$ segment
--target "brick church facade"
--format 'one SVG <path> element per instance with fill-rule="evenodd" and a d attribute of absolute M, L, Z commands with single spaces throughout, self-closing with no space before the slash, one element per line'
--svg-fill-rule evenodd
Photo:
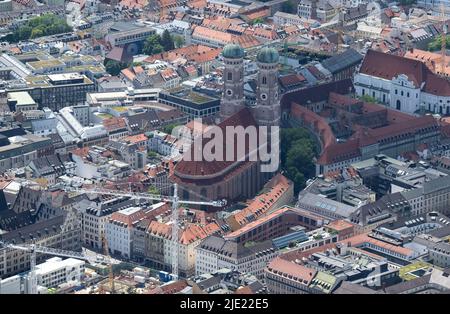
<path fill-rule="evenodd" d="M 243 62 L 244 52 L 241 47 L 232 44 L 225 46 L 222 53 L 225 65 L 223 73 L 223 80 L 224 84 L 221 102 L 220 118 L 221 122 L 217 126 L 225 133 L 228 127 L 242 126 L 245 130 L 248 127 L 256 127 L 258 131 L 261 126 L 265 126 L 269 131 L 269 140 L 272 127 L 278 127 L 280 123 L 280 108 L 278 78 L 278 52 L 272 48 L 262 48 L 257 56 L 258 72 L 257 78 L 256 103 L 252 106 L 246 106 L 244 94 L 244 66 Z M 245 200 L 255 196 L 274 173 L 261 171 L 262 163 L 259 158 L 257 160 L 246 158 L 242 160 L 235 158 L 230 162 L 225 157 L 223 161 L 199 161 L 182 159 L 175 167 L 171 180 L 179 185 L 180 197 L 185 200 L 214 200 L 225 199 L 229 201 Z M 223 147 L 223 154 L 234 148 L 235 155 L 240 141 L 235 137 L 234 141 L 227 140 L 224 134 Z M 244 136 L 245 152 L 250 153 L 251 147 L 248 136 Z M 210 140 L 206 136 L 202 136 L 201 148 Z M 186 153 L 192 155 L 193 147 Z"/>

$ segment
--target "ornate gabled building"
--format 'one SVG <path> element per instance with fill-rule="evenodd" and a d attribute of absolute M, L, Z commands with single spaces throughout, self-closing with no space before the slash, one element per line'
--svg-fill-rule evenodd
<path fill-rule="evenodd" d="M 41 246 L 73 251 L 81 251 L 81 220 L 75 208 L 71 206 L 80 200 L 79 196 L 70 198 L 64 193 L 50 193 L 38 191 L 39 198 L 29 189 L 22 187 L 16 203 L 25 203 L 28 205 L 19 207 L 13 206 L 12 209 L 0 209 L 0 241 L 18 245 L 24 245 L 34 243 Z M 30 254 L 25 251 L 20 251 L 5 247 L 0 247 L 0 278 L 5 278 L 22 272 L 30 268 Z M 38 253 L 36 262 L 39 263 L 44 260 L 46 256 Z M 34 200 L 35 205 L 31 207 L 26 203 L 30 200 Z"/>
<path fill-rule="evenodd" d="M 253 106 L 246 106 L 244 92 L 244 51 L 239 45 L 226 45 L 222 53 L 225 66 L 223 73 L 224 88 L 221 101 L 220 120 L 218 126 L 223 132 L 222 161 L 215 159 L 207 162 L 204 157 L 200 161 L 195 158 L 195 144 L 186 152 L 192 158 L 183 158 L 176 166 L 171 180 L 179 185 L 182 199 L 199 200 L 209 200 L 226 199 L 230 201 L 243 200 L 253 197 L 263 186 L 274 173 L 261 171 L 261 163 L 260 158 L 249 158 L 255 150 L 253 140 L 246 135 L 240 144 L 238 135 L 226 136 L 232 127 L 255 128 L 258 132 L 261 126 L 267 127 L 269 144 L 272 127 L 278 127 L 280 123 L 280 110 L 278 76 L 278 52 L 272 48 L 264 48 L 260 50 L 257 56 L 258 71 L 256 95 L 257 99 Z M 204 136 L 194 139 L 201 141 L 201 148 L 205 147 L 215 135 L 214 128 L 205 130 Z M 240 145 L 245 145 L 245 158 L 239 159 L 237 151 Z M 263 142 L 258 138 L 257 149 L 262 148 Z M 231 161 L 227 153 L 231 151 L 235 152 Z M 266 147 L 263 152 L 268 152 Z"/>
<path fill-rule="evenodd" d="M 437 113 L 443 115 L 450 115 L 450 82 L 446 79 L 432 72 L 427 66 L 427 64 L 417 60 L 371 50 L 366 53 L 364 60 L 354 78 L 354 84 L 357 96 L 362 96 L 367 95 L 388 106 L 393 109 L 408 113 L 425 112 Z"/>

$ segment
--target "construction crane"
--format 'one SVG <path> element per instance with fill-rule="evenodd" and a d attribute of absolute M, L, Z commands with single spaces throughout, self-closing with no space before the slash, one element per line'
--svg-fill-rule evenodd
<path fill-rule="evenodd" d="M 112 260 L 108 257 L 102 256 L 101 255 L 89 256 L 83 253 L 46 247 L 34 244 L 24 244 L 18 245 L 2 241 L 0 241 L 0 247 L 23 251 L 30 253 L 30 266 L 28 290 L 28 294 L 37 294 L 37 286 L 36 263 L 36 254 L 39 253 L 63 257 L 79 259 L 88 261 L 90 263 L 107 263 L 112 264 Z"/>
<path fill-rule="evenodd" d="M 446 40 L 447 28 L 445 16 L 445 8 L 443 3 L 441 3 L 441 14 L 443 26 L 442 32 L 441 47 L 441 75 L 445 76 L 446 53 Z"/>
<path fill-rule="evenodd" d="M 179 257 L 179 234 L 178 211 L 178 206 L 179 202 L 178 193 L 178 188 L 176 183 L 174 186 L 174 198 L 172 204 L 172 233 L 171 237 L 172 243 L 172 272 L 175 278 L 173 279 L 178 279 Z"/>
<path fill-rule="evenodd" d="M 114 275 L 113 270 L 112 263 L 109 263 L 109 277 L 110 293 L 113 294 L 115 293 L 115 288 Z M 104 254 L 105 256 L 109 256 L 109 251 L 107 241 L 105 236 L 104 235 L 102 239 L 104 248 Z"/>
<path fill-rule="evenodd" d="M 172 213 L 171 217 L 172 227 L 171 241 L 172 245 L 172 255 L 171 262 L 173 279 L 178 279 L 178 271 L 179 263 L 178 259 L 179 249 L 179 242 L 178 238 L 179 234 L 178 211 L 178 207 L 180 203 L 184 204 L 206 206 L 221 207 L 226 206 L 227 202 L 226 199 L 214 201 L 200 201 L 180 200 L 178 196 L 178 185 L 174 183 L 174 192 L 173 196 L 165 196 L 161 195 L 137 192 L 114 190 L 95 187 L 90 189 L 86 188 L 80 188 L 68 186 L 64 187 L 66 192 L 74 192 L 84 194 L 98 194 L 118 196 L 129 197 L 135 199 L 139 199 L 167 202 L 172 204 Z"/>

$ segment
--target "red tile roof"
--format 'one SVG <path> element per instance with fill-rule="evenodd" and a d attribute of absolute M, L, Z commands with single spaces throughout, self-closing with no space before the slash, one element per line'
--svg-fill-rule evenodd
<path fill-rule="evenodd" d="M 126 123 L 124 118 L 116 117 L 110 117 L 112 118 L 107 118 L 102 120 L 103 125 L 108 132 L 112 132 L 113 131 L 122 129 L 126 128 Z"/>
<path fill-rule="evenodd" d="M 222 49 L 218 48 L 212 48 L 207 46 L 201 45 L 190 45 L 165 52 L 158 54 L 152 55 L 146 58 L 144 62 L 152 62 L 156 60 L 161 60 L 171 62 L 181 57 L 193 62 L 198 63 L 203 63 L 214 60 L 220 53 Z"/>
<path fill-rule="evenodd" d="M 225 44 L 232 43 L 235 39 L 235 35 L 221 31 L 212 29 L 202 26 L 196 26 L 192 34 L 192 37 L 195 38 L 197 37 L 206 38 L 210 40 L 223 42 Z"/>
<path fill-rule="evenodd" d="M 185 116 L 186 116 L 186 114 L 177 109 L 171 109 L 173 110 L 163 111 L 159 111 L 156 113 L 161 122 L 172 121 L 172 120 L 179 119 Z"/>
<path fill-rule="evenodd" d="M 208 236 L 218 232 L 221 230 L 218 224 L 214 222 L 201 226 L 197 224 L 189 223 L 185 224 L 184 228 L 179 231 L 179 240 L 181 244 L 186 245 L 190 244 L 197 241 L 205 238 Z M 149 233 L 163 237 L 167 239 L 171 239 L 172 234 L 171 233 L 172 228 L 171 225 L 156 221 L 152 221 L 149 226 L 147 230 Z"/>
<path fill-rule="evenodd" d="M 190 162 L 184 158 L 175 166 L 175 174 L 179 176 L 187 175 L 190 176 L 197 176 L 200 178 L 207 175 L 214 175 L 226 170 L 228 168 L 238 164 L 245 163 L 245 162 L 237 162 L 237 154 L 238 150 L 237 147 L 238 141 L 234 139 L 234 147 L 235 156 L 234 161 L 227 161 L 225 149 L 223 152 L 223 161 L 204 161 L 206 160 L 198 161 L 194 161 L 194 153 L 193 153 L 195 145 L 193 144 L 192 148 L 185 153 L 191 155 Z M 252 115 L 247 108 L 245 108 L 222 122 L 218 125 L 222 130 L 224 135 L 226 132 L 226 126 L 241 126 L 245 129 L 249 126 L 256 126 L 256 123 Z M 223 136 L 223 147 L 231 147 L 232 143 L 231 144 L 232 139 L 228 139 L 227 136 Z M 201 147 L 203 148 L 209 141 L 208 137 L 205 136 L 198 139 L 198 140 L 202 141 Z M 246 138 L 246 153 L 249 149 L 249 142 Z M 205 132 L 214 132 L 209 130 Z"/>
<path fill-rule="evenodd" d="M 325 226 L 335 230 L 338 231 L 347 230 L 345 229 L 353 228 L 354 226 L 353 224 L 344 220 L 336 220 L 331 222 L 327 225 Z"/>
<path fill-rule="evenodd" d="M 309 285 L 312 280 L 316 275 L 317 271 L 313 269 L 296 263 L 291 261 L 285 260 L 279 257 L 277 257 L 269 263 L 267 267 L 267 271 L 271 272 L 277 275 L 285 277 L 288 279 L 300 282 L 305 285 Z"/>
<path fill-rule="evenodd" d="M 170 80 L 179 77 L 177 72 L 174 69 L 170 68 L 166 68 L 160 72 L 160 74 L 163 78 L 165 81 Z"/>
<path fill-rule="evenodd" d="M 247 11 L 242 14 L 243 15 L 250 21 L 252 21 L 258 18 L 265 18 L 269 16 L 270 16 L 270 8 L 266 6 L 262 7 L 250 10 Z"/>
<path fill-rule="evenodd" d="M 132 8 L 141 9 L 147 5 L 149 1 L 145 0 L 121 0 L 120 3 L 122 6 L 130 9 Z"/>
<path fill-rule="evenodd" d="M 129 215 L 124 214 L 119 211 L 120 212 L 114 212 L 111 216 L 110 221 L 117 221 L 127 225 L 129 228 L 133 226 L 133 223 L 140 221 L 140 220 L 145 218 L 145 213 L 143 210 L 139 210 Z"/>
<path fill-rule="evenodd" d="M 305 77 L 299 74 L 291 74 L 287 75 L 280 77 L 280 83 L 285 87 L 287 87 L 301 83 L 306 81 Z"/>
<path fill-rule="evenodd" d="M 207 18 L 203 19 L 202 24 L 202 26 L 208 28 L 222 31 L 226 31 L 233 25 L 235 25 L 240 22 L 229 18 L 218 16 L 217 17 L 211 18 Z"/>
<path fill-rule="evenodd" d="M 243 34 L 244 35 L 237 36 L 236 40 L 232 42 L 238 44 L 243 48 L 248 48 L 260 45 L 261 44 L 253 35 L 249 35 Z"/>
<path fill-rule="evenodd" d="M 336 143 L 336 139 L 330 126 L 326 119 L 318 115 L 314 112 L 298 104 L 295 103 L 291 105 L 291 114 L 294 118 L 311 127 L 320 137 L 322 142 L 323 148 L 325 148 L 335 143 Z"/>
<path fill-rule="evenodd" d="M 359 142 L 357 138 L 353 140 L 349 140 L 344 143 L 334 143 L 325 148 L 322 154 L 316 162 L 321 165 L 326 165 L 335 163 L 343 161 L 361 156 L 359 148 Z"/>
<path fill-rule="evenodd" d="M 259 27 L 258 27 L 251 29 L 252 28 L 248 28 L 245 32 L 245 34 L 252 35 L 258 37 L 259 37 L 270 40 L 274 40 L 278 38 L 278 35 L 275 30 L 271 29 L 266 29 Z"/>
<path fill-rule="evenodd" d="M 353 91 L 353 84 L 351 79 L 343 79 L 345 80 L 336 81 L 328 83 L 318 85 L 308 88 L 302 89 L 284 94 L 281 99 L 281 105 L 283 110 L 290 107 L 292 103 L 297 103 L 306 106 L 308 102 L 315 103 L 315 102 L 326 101 L 329 97 L 329 92 L 335 92 L 341 94 L 347 94 Z"/>
<path fill-rule="evenodd" d="M 287 190 L 292 186 L 292 182 L 281 174 L 278 174 L 270 180 L 268 184 L 272 186 L 268 192 L 256 196 L 247 207 L 243 209 L 234 215 L 235 220 L 241 225 L 243 225 L 250 222 L 247 217 L 252 216 L 252 220 L 266 213 L 280 197 L 282 197 Z"/>
<path fill-rule="evenodd" d="M 206 7 L 207 5 L 207 1 L 205 0 L 191 0 L 193 1 L 188 1 L 188 3 L 186 5 L 191 8 L 197 8 L 202 9 Z"/>
<path fill-rule="evenodd" d="M 390 80 L 401 74 L 405 75 L 413 82 L 416 87 L 421 87 L 421 83 L 425 83 L 424 91 L 433 95 L 450 96 L 450 83 L 447 79 L 442 78 L 435 74 L 423 63 L 417 60 L 407 58 L 395 55 L 383 53 L 373 50 L 369 50 L 366 55 L 359 71 L 360 73 L 385 79 Z M 383 66 L 379 67 L 381 63 Z"/>
<path fill-rule="evenodd" d="M 130 81 L 133 81 L 134 80 L 136 76 L 131 69 L 127 68 L 121 70 L 121 74 Z"/>
<path fill-rule="evenodd" d="M 132 143 L 138 143 L 147 141 L 148 138 L 147 137 L 145 134 L 138 134 L 136 135 L 128 136 L 123 139 L 125 141 Z"/>
<path fill-rule="evenodd" d="M 447 137 L 445 138 L 450 138 L 450 123 L 440 120 L 439 123 L 441 131 L 442 136 Z"/>
<path fill-rule="evenodd" d="M 424 116 L 415 118 L 404 123 L 398 123 L 387 126 L 374 129 L 369 129 L 365 128 L 353 135 L 352 138 L 360 138 L 361 144 L 365 144 L 365 142 L 372 142 L 388 140 L 395 137 L 402 136 L 406 137 L 413 136 L 422 129 L 429 128 L 438 128 L 439 126 L 438 122 L 432 115 Z"/>
<path fill-rule="evenodd" d="M 369 237 L 367 233 L 362 233 L 364 234 L 359 234 L 344 240 L 334 243 L 327 244 L 307 250 L 303 251 L 299 251 L 297 250 L 289 252 L 279 256 L 279 258 L 289 261 L 293 261 L 297 259 L 301 260 L 302 258 L 311 256 L 313 254 L 319 252 L 323 252 L 328 249 L 335 248 L 337 243 L 347 245 L 350 247 L 359 247 L 369 243 L 377 247 L 382 248 L 388 251 L 403 255 L 406 257 L 410 257 L 415 252 L 411 249 L 391 244 Z"/>
<path fill-rule="evenodd" d="M 423 116 L 396 123 L 383 127 L 372 129 L 362 126 L 354 126 L 355 132 L 346 143 L 335 143 L 325 148 L 317 163 L 323 165 L 331 164 L 357 157 L 361 155 L 360 148 L 372 144 L 379 142 L 394 141 L 400 137 L 414 137 L 416 133 L 429 128 L 439 128 L 439 123 L 431 116 Z"/>
<path fill-rule="evenodd" d="M 285 206 L 286 207 L 281 207 L 264 215 L 263 215 L 256 220 L 248 223 L 239 229 L 232 232 L 224 236 L 225 239 L 235 239 L 240 236 L 252 230 L 257 228 L 265 223 L 283 215 L 287 213 L 297 213 L 312 219 L 317 220 L 321 220 L 322 218 L 318 216 L 311 212 L 298 208 L 289 207 Z"/>
<path fill-rule="evenodd" d="M 187 287 L 188 285 L 186 281 L 184 280 L 178 280 L 178 281 L 166 284 L 162 286 L 157 287 L 149 291 L 148 290 L 148 294 L 175 294 L 181 291 Z"/>
<path fill-rule="evenodd" d="M 82 157 L 87 157 L 87 156 L 89 152 L 89 147 L 84 147 L 82 148 L 78 148 L 71 151 L 72 154 Z"/>

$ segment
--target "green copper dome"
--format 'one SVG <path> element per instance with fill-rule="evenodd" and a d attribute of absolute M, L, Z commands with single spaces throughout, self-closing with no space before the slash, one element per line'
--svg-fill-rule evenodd
<path fill-rule="evenodd" d="M 271 48 L 265 47 L 260 50 L 257 56 L 257 60 L 262 63 L 274 63 L 278 62 L 279 56 L 279 54 L 277 50 L 273 48 Z"/>
<path fill-rule="evenodd" d="M 223 57 L 228 58 L 234 58 L 232 59 L 243 58 L 244 56 L 244 51 L 239 45 L 233 44 L 227 44 L 223 49 L 222 53 Z"/>

